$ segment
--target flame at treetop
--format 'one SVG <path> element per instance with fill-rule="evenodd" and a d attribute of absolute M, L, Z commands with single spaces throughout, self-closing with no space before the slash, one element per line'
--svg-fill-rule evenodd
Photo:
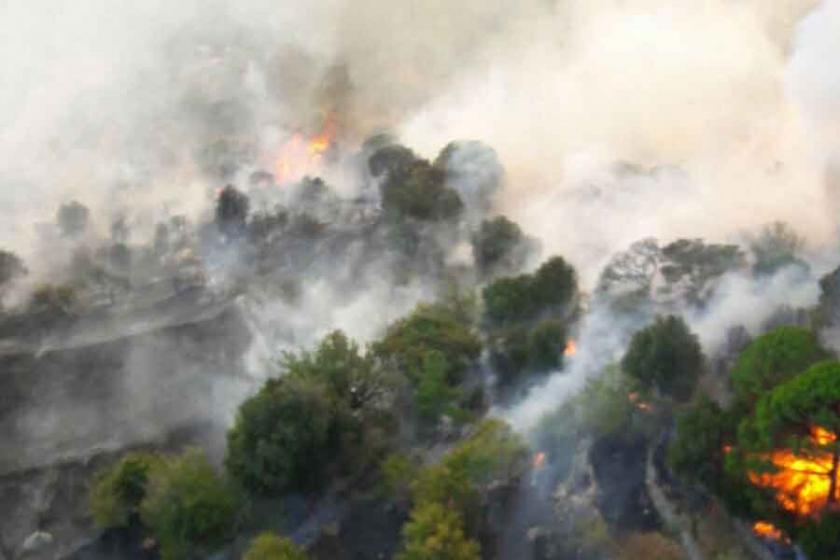
<path fill-rule="evenodd" d="M 577 352 L 577 345 L 575 339 L 569 339 L 566 344 L 563 354 L 565 356 L 574 356 Z"/>
<path fill-rule="evenodd" d="M 301 179 L 306 175 L 316 172 L 323 164 L 324 157 L 334 141 L 336 130 L 335 120 L 331 116 L 327 116 L 320 131 L 313 136 L 306 138 L 300 133 L 295 133 L 282 145 L 275 163 L 274 170 L 275 177 L 278 184 Z"/>
<path fill-rule="evenodd" d="M 752 530 L 757 536 L 770 539 L 784 542 L 788 542 L 788 540 L 785 536 L 782 531 L 769 522 L 763 521 L 758 521 L 753 524 Z"/>
<path fill-rule="evenodd" d="M 831 489 L 832 477 L 837 475 L 833 471 L 833 457 L 831 452 L 819 450 L 801 456 L 789 449 L 780 449 L 763 456 L 777 468 L 775 472 L 761 473 L 749 472 L 748 477 L 753 484 L 761 487 L 774 489 L 776 493 L 776 500 L 784 509 L 802 517 L 813 515 L 823 509 L 828 502 Z M 818 446 L 822 446 L 835 442 L 837 435 L 830 431 L 816 426 L 810 429 L 812 442 Z M 835 499 L 839 496 L 835 488 Z"/>
<path fill-rule="evenodd" d="M 532 461 L 532 465 L 535 470 L 542 469 L 545 465 L 546 460 L 546 456 L 545 452 L 539 451 L 534 454 Z"/>

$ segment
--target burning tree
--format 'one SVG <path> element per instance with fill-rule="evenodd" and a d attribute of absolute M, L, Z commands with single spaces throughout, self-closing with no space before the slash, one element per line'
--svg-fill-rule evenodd
<path fill-rule="evenodd" d="M 840 362 L 823 362 L 773 389 L 759 400 L 753 417 L 742 426 L 739 439 L 750 456 L 748 478 L 756 486 L 772 489 L 779 506 L 799 519 L 815 516 L 825 510 L 836 511 L 838 500 L 838 465 L 840 461 L 840 445 L 836 435 L 840 429 Z"/>

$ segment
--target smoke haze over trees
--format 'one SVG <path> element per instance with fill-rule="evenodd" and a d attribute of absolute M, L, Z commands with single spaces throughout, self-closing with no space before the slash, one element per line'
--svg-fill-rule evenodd
<path fill-rule="evenodd" d="M 640 557 L 753 557 L 755 550 L 828 559 L 838 556 L 838 353 L 840 349 L 840 222 L 838 0 L 584 1 L 316 0 L 305 5 L 264 0 L 119 3 L 89 0 L 63 6 L 38 0 L 0 6 L 0 434 L 0 501 L 9 512 L 0 523 L 0 558 L 193 558 L 602 559 Z"/>

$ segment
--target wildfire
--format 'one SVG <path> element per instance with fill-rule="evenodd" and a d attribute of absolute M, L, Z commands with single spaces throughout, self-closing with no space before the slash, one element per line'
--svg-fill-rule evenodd
<path fill-rule="evenodd" d="M 563 355 L 568 357 L 573 356 L 577 353 L 577 345 L 575 339 L 569 339 L 566 344 Z"/>
<path fill-rule="evenodd" d="M 335 124 L 333 118 L 329 117 L 325 120 L 323 127 L 316 135 L 306 138 L 300 133 L 296 133 L 281 147 L 276 161 L 274 170 L 277 183 L 282 183 L 299 180 L 306 175 L 317 171 L 323 164 L 324 157 L 333 143 L 335 135 Z"/>
<path fill-rule="evenodd" d="M 818 450 L 807 455 L 799 455 L 788 449 L 780 449 L 764 457 L 776 467 L 776 471 L 767 473 L 748 472 L 749 480 L 757 486 L 774 489 L 776 493 L 776 500 L 784 509 L 803 517 L 813 515 L 826 506 L 831 489 L 833 457 L 830 452 Z M 812 427 L 811 432 L 811 441 L 819 447 L 836 441 L 836 434 L 820 427 Z"/>
<path fill-rule="evenodd" d="M 786 542 L 789 540 L 783 535 L 782 531 L 769 522 L 763 521 L 756 521 L 752 528 L 754 534 L 760 537 L 773 540 Z"/>
<path fill-rule="evenodd" d="M 532 461 L 532 466 L 535 471 L 541 469 L 545 466 L 546 458 L 546 454 L 540 451 L 534 454 Z"/>
<path fill-rule="evenodd" d="M 628 400 L 639 410 L 646 412 L 650 412 L 653 408 L 651 404 L 641 399 L 641 398 L 638 392 L 630 392 L 628 395 Z"/>

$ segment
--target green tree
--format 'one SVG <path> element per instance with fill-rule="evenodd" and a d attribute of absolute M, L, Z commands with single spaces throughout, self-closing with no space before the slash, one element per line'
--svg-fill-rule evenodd
<path fill-rule="evenodd" d="M 654 323 L 638 332 L 634 335 L 621 363 L 623 369 L 632 377 L 640 382 L 643 387 L 653 389 L 679 400 L 686 400 L 691 394 L 703 367 L 703 354 L 696 336 L 692 333 L 681 318 L 675 316 L 657 317 Z"/>
<path fill-rule="evenodd" d="M 265 532 L 255 537 L 250 546 L 243 557 L 243 560 L 307 560 L 308 556 L 301 548 L 296 545 L 289 539 L 269 532 Z"/>
<path fill-rule="evenodd" d="M 810 366 L 828 357 L 827 351 L 821 347 L 816 335 L 811 331 L 802 327 L 782 326 L 757 338 L 743 350 L 731 372 L 732 382 L 738 396 L 751 404 L 769 390 Z"/>
<path fill-rule="evenodd" d="M 332 417 L 329 395 L 323 384 L 317 381 L 292 377 L 267 381 L 260 391 L 241 405 L 234 425 L 228 434 L 228 442 L 225 466 L 228 472 L 250 492 L 257 494 L 276 495 L 294 487 L 308 489 L 315 488 L 322 482 L 326 464 L 329 459 L 329 433 Z"/>
<path fill-rule="evenodd" d="M 529 334 L 528 345 L 528 356 L 529 369 L 536 371 L 546 371 L 561 368 L 563 360 L 563 354 L 567 342 L 565 322 L 554 319 L 550 319 L 541 322 L 533 328 Z"/>
<path fill-rule="evenodd" d="M 519 226 L 504 216 L 482 221 L 478 231 L 472 236 L 472 253 L 478 271 L 483 275 L 490 275 L 498 271 L 515 271 L 524 264 L 526 240 Z"/>
<path fill-rule="evenodd" d="M 374 353 L 385 361 L 392 363 L 415 384 L 421 380 L 427 354 L 431 351 L 436 351 L 442 354 L 447 364 L 447 381 L 453 385 L 459 382 L 468 368 L 472 365 L 481 353 L 481 342 L 469 326 L 463 322 L 459 316 L 447 307 L 440 304 L 419 305 L 409 317 L 400 320 L 389 326 L 383 339 L 374 345 Z"/>
<path fill-rule="evenodd" d="M 385 177 L 381 183 L 382 205 L 384 211 L 399 218 L 409 217 L 425 221 L 438 221 L 456 218 L 463 211 L 463 204 L 457 192 L 445 185 L 445 172 L 424 159 L 418 158 L 409 150 L 401 146 L 387 145 L 377 150 L 369 159 L 369 167 L 373 175 Z"/>
<path fill-rule="evenodd" d="M 808 268 L 807 264 L 799 257 L 799 253 L 805 241 L 788 225 L 782 222 L 774 222 L 765 226 L 758 235 L 754 236 L 750 241 L 750 249 L 754 258 L 753 270 L 758 274 L 772 274 L 782 268 L 793 264 Z"/>
<path fill-rule="evenodd" d="M 532 289 L 532 277 L 526 274 L 496 280 L 483 289 L 482 294 L 486 316 L 492 323 L 501 324 L 508 324 L 525 321 L 530 319 L 539 312 L 540 306 Z"/>
<path fill-rule="evenodd" d="M 668 463 L 675 473 L 687 479 L 700 482 L 713 492 L 721 489 L 726 450 L 734 443 L 737 429 L 738 415 L 734 410 L 722 410 L 716 403 L 705 396 L 701 396 L 696 402 L 678 414 L 676 421 L 676 435 L 669 443 L 668 452 Z"/>
<path fill-rule="evenodd" d="M 574 413 L 583 429 L 597 438 L 608 437 L 617 435 L 632 436 L 634 432 L 635 418 L 638 409 L 631 400 L 632 394 L 637 390 L 631 380 L 626 378 L 618 367 L 612 365 L 605 368 L 601 375 L 589 379 L 581 392 L 572 402 Z"/>
<path fill-rule="evenodd" d="M 151 529 L 161 548 L 161 555 L 165 560 L 203 557 L 217 549 L 231 536 L 235 526 L 238 503 L 237 497 L 224 481 L 216 474 L 204 455 L 196 450 L 189 450 L 179 456 L 168 460 L 150 471 L 145 495 L 140 505 L 141 518 L 144 524 Z"/>
<path fill-rule="evenodd" d="M 479 496 L 492 485 L 507 482 L 516 478 L 524 471 L 526 448 L 520 437 L 505 423 L 499 420 L 485 420 L 476 426 L 474 433 L 449 452 L 439 464 L 428 467 L 422 470 L 412 486 L 413 499 L 415 503 L 436 502 L 453 505 L 466 515 L 472 514 Z"/>
<path fill-rule="evenodd" d="M 160 456 L 142 452 L 132 452 L 124 456 L 117 462 L 97 474 L 91 488 L 89 500 L 91 513 L 97 525 L 104 528 L 126 526 L 130 523 L 133 517 L 139 513 L 139 506 L 146 493 L 146 485 L 150 471 L 161 464 L 163 460 Z"/>
<path fill-rule="evenodd" d="M 394 499 L 402 501 L 407 500 L 409 496 L 410 485 L 417 475 L 418 469 L 417 463 L 410 456 L 400 453 L 391 453 L 381 462 L 380 469 L 384 487 L 388 494 Z"/>
<path fill-rule="evenodd" d="M 414 400 L 421 418 L 427 422 L 434 422 L 451 407 L 458 395 L 458 391 L 447 382 L 447 362 L 445 356 L 440 352 L 432 350 L 425 356 L 423 372 L 415 392 Z"/>
<path fill-rule="evenodd" d="M 544 262 L 537 270 L 534 275 L 532 288 L 536 300 L 541 307 L 548 307 L 558 311 L 566 311 L 568 307 L 574 300 L 577 294 L 577 276 L 573 267 L 560 256 L 555 256 Z"/>
<path fill-rule="evenodd" d="M 315 350 L 285 354 L 281 362 L 285 372 L 281 378 L 267 381 L 258 394 L 242 403 L 234 426 L 228 434 L 228 452 L 225 464 L 231 475 L 252 493 L 275 495 L 292 488 L 317 489 L 325 480 L 327 474 L 352 474 L 378 459 L 396 425 L 392 410 L 398 383 L 392 373 L 378 363 L 371 353 L 362 353 L 356 344 L 339 331 L 326 335 Z"/>
<path fill-rule="evenodd" d="M 511 277 L 498 279 L 484 288 L 482 293 L 485 309 L 485 315 L 491 324 L 504 325 L 530 321 L 546 315 L 564 316 L 570 311 L 577 294 L 577 280 L 575 270 L 561 257 L 557 256 L 545 261 L 532 276 L 527 274 Z"/>
<path fill-rule="evenodd" d="M 480 560 L 480 549 L 478 543 L 468 538 L 465 534 L 462 520 L 458 513 L 438 503 L 425 503 L 413 509 L 410 520 L 403 529 L 405 541 L 404 549 L 396 555 L 397 560 Z"/>
<path fill-rule="evenodd" d="M 840 433 L 840 361 L 816 364 L 806 371 L 777 386 L 758 401 L 753 418 L 744 424 L 739 432 L 739 441 L 749 451 L 761 451 L 787 447 L 805 456 L 818 456 L 827 455 L 831 457 L 831 467 L 826 474 L 830 485 L 827 497 L 828 505 L 836 503 L 838 498 L 837 480 L 840 461 L 840 444 L 835 435 Z M 813 436 L 816 428 L 827 430 L 835 436 L 823 438 Z"/>

